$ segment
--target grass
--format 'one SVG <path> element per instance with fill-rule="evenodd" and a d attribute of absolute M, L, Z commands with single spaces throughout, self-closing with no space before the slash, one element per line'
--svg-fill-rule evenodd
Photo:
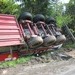
<path fill-rule="evenodd" d="M 75 43 L 68 42 L 68 43 L 63 45 L 64 48 L 74 48 L 75 50 Z"/>
<path fill-rule="evenodd" d="M 18 58 L 18 59 L 13 61 L 9 61 L 1 62 L 0 64 L 0 68 L 4 68 L 11 67 L 16 67 L 17 64 L 22 64 L 28 62 L 31 58 L 31 56 L 26 56 L 28 57 L 24 57 Z"/>

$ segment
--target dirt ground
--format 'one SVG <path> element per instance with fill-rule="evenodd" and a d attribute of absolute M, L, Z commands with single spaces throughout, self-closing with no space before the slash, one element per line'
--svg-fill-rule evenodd
<path fill-rule="evenodd" d="M 43 56 L 39 58 L 40 57 L 35 57 L 37 58 L 33 57 L 31 61 L 30 61 L 26 64 L 20 64 L 15 67 L 10 68 L 0 69 L 0 75 L 75 75 L 75 50 L 71 51 L 69 51 L 68 53 L 68 51 L 65 53 L 71 56 L 72 54 L 73 57 L 67 60 L 63 60 L 59 58 L 60 59 L 54 60 L 57 58 L 53 59 L 51 57 L 50 58 L 48 53 L 48 58 L 43 55 Z"/>

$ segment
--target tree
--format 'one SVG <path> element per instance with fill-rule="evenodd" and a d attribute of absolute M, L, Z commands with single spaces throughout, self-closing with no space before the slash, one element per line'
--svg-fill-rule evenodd
<path fill-rule="evenodd" d="M 39 14 L 40 13 L 46 16 L 47 15 L 50 10 L 51 12 L 51 8 L 49 8 L 50 2 L 50 0 L 23 0 L 22 9 L 22 11 L 26 11 L 30 12 L 35 15 L 35 14 Z"/>
<path fill-rule="evenodd" d="M 70 1 L 67 6 L 66 14 L 70 15 L 72 20 L 69 24 L 68 23 L 69 28 L 73 29 L 73 30 L 75 34 L 75 0 L 70 0 Z"/>
<path fill-rule="evenodd" d="M 58 26 L 61 27 L 63 26 L 61 25 L 65 25 L 63 24 L 68 25 L 68 22 L 69 24 L 72 20 L 70 15 L 64 15 L 58 14 L 60 15 L 56 16 L 56 21 Z"/>
<path fill-rule="evenodd" d="M 66 4 L 62 4 L 59 0 L 53 0 L 52 4 L 51 2 L 53 10 L 51 14 L 51 16 L 53 16 L 56 20 L 58 26 L 61 27 L 62 27 L 62 25 L 66 24 L 66 25 L 72 21 L 71 16 L 66 14 L 65 12 L 66 10 Z M 65 9 L 64 10 L 64 8 L 65 8 Z"/>
<path fill-rule="evenodd" d="M 19 15 L 20 11 L 20 6 L 16 4 L 15 3 L 13 0 L 0 0 L 0 13 L 5 14 L 13 14 L 17 16 Z"/>
<path fill-rule="evenodd" d="M 65 4 L 63 4 L 58 0 L 53 0 L 52 4 L 51 2 L 53 10 L 51 14 L 51 16 L 53 16 L 56 20 L 58 26 L 61 27 L 62 27 L 63 24 L 67 24 L 71 22 L 71 18 L 70 15 L 65 14 L 65 8 L 64 10 Z"/>

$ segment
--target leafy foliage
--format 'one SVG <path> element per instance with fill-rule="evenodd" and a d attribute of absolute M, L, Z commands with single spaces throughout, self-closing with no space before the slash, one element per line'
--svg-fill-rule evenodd
<path fill-rule="evenodd" d="M 62 25 L 66 24 L 66 25 L 72 21 L 71 16 L 69 15 L 64 15 L 58 14 L 60 15 L 56 16 L 57 25 L 60 27 L 62 27 Z"/>
<path fill-rule="evenodd" d="M 35 15 L 35 14 L 39 14 L 40 13 L 46 16 L 51 9 L 50 7 L 49 9 L 50 1 L 51 0 L 23 0 L 22 9 L 22 11 L 28 11 Z"/>
<path fill-rule="evenodd" d="M 72 21 L 68 24 L 69 28 L 73 29 L 73 30 L 75 34 L 75 0 L 70 0 L 70 1 L 67 6 L 66 14 L 71 15 L 71 17 Z"/>
<path fill-rule="evenodd" d="M 7 14 L 13 14 L 17 16 L 18 16 L 18 15 L 20 12 L 20 6 L 16 4 L 15 3 L 13 0 L 0 0 L 0 13 Z"/>

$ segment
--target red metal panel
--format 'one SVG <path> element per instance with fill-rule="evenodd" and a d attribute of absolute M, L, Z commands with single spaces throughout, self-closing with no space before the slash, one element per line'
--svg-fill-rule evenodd
<path fill-rule="evenodd" d="M 17 25 L 11 25 L 13 26 L 7 25 L 0 25 L 0 29 L 20 29 L 15 26 Z"/>
<path fill-rule="evenodd" d="M 0 29 L 0 32 L 8 32 L 6 33 L 15 32 L 20 32 L 17 30 L 11 29 L 13 30 L 9 29 L 11 30 L 8 29 L 4 30 L 5 29 Z"/>
<path fill-rule="evenodd" d="M 15 18 L 13 17 L 4 16 L 0 16 L 1 20 L 4 20 L 4 18 L 10 20 L 15 20 Z"/>
<path fill-rule="evenodd" d="M 4 32 L 0 32 L 0 35 L 19 35 L 19 33 L 17 32 L 8 32 L 10 33 Z"/>
<path fill-rule="evenodd" d="M 0 35 L 0 40 L 3 39 L 10 39 L 15 38 L 13 39 L 17 38 L 21 38 L 20 37 L 19 35 Z"/>
<path fill-rule="evenodd" d="M 6 46 L 18 45 L 23 44 L 24 39 L 23 38 L 22 33 L 18 24 L 16 21 L 15 16 L 12 15 L 0 14 L 0 47 L 3 46 L 1 47 Z"/>
<path fill-rule="evenodd" d="M 0 20 L 0 23 L 16 23 L 16 22 L 12 20 L 8 20 L 6 19 L 4 20 Z"/>
<path fill-rule="evenodd" d="M 11 54 L 9 53 L 3 53 L 1 54 L 0 55 L 0 61 L 5 61 L 10 60 Z M 18 58 L 18 53 L 17 52 L 13 52 L 13 57 L 12 55 L 13 59 L 13 60 Z"/>
<path fill-rule="evenodd" d="M 7 23 L 3 22 L 3 24 L 1 21 L 0 25 L 1 25 L 5 26 L 3 25 L 8 26 L 15 26 L 15 23 Z"/>
<path fill-rule="evenodd" d="M 18 45 L 20 45 L 22 43 L 18 40 L 15 40 L 11 41 L 3 41 L 1 42 L 0 40 L 0 47 L 7 46 Z"/>

